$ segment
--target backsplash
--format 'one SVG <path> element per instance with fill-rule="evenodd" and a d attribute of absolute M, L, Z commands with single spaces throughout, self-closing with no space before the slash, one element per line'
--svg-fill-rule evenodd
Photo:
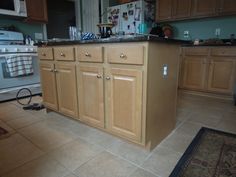
<path fill-rule="evenodd" d="M 18 20 L 13 19 L 9 19 L 6 17 L 0 17 L 0 27 L 8 26 L 13 25 L 21 32 L 26 35 L 29 35 L 33 38 L 31 39 L 35 39 L 35 33 L 42 33 L 43 35 L 43 25 L 41 24 L 30 24 L 22 22 Z"/>
<path fill-rule="evenodd" d="M 198 39 L 203 39 L 216 38 L 215 32 L 217 28 L 220 28 L 220 33 L 219 38 L 224 39 L 229 39 L 231 34 L 235 34 L 236 36 L 236 16 L 229 16 L 231 17 L 213 18 L 203 19 L 189 20 L 176 22 L 168 23 L 174 27 L 174 38 L 186 40 L 187 39 L 193 40 Z M 184 38 L 184 31 L 189 31 L 189 38 Z"/>

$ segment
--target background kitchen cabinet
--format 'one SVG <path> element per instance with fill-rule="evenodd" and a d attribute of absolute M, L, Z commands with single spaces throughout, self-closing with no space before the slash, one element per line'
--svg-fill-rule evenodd
<path fill-rule="evenodd" d="M 225 15 L 230 14 L 236 14 L 236 1 L 234 0 L 219 0 L 220 2 L 219 12 L 222 14 L 227 14 Z"/>
<path fill-rule="evenodd" d="M 205 1 L 199 0 L 193 0 L 193 4 L 192 9 L 193 9 L 192 14 L 192 16 L 211 16 L 216 14 L 217 10 L 217 0 L 203 0 Z"/>
<path fill-rule="evenodd" d="M 191 13 L 191 4 L 192 0 L 173 0 L 172 3 L 172 18 L 177 19 L 182 18 L 186 18 L 190 17 Z"/>
<path fill-rule="evenodd" d="M 142 71 L 129 69 L 115 68 L 110 68 L 106 70 L 106 81 L 107 79 L 106 85 L 108 96 L 107 94 L 108 100 L 108 118 L 109 116 L 108 124 L 108 128 L 110 131 L 133 140 L 140 141 L 141 139 L 142 110 Z"/>
<path fill-rule="evenodd" d="M 32 22 L 46 22 L 48 21 L 47 8 L 47 4 L 46 0 L 26 0 L 27 14 L 27 21 Z"/>
<path fill-rule="evenodd" d="M 79 92 L 78 90 L 79 98 L 79 118 L 83 121 L 94 126 L 104 128 L 104 100 L 103 71 L 103 67 L 87 66 L 81 65 L 83 66 L 78 66 L 78 83 Z"/>
<path fill-rule="evenodd" d="M 56 80 L 54 72 L 54 64 L 50 62 L 41 62 L 40 65 L 40 74 L 42 90 L 43 94 L 42 93 L 44 105 L 49 108 L 54 110 L 58 110 L 57 90 L 56 84 Z"/>
<path fill-rule="evenodd" d="M 160 21 L 167 20 L 171 19 L 172 13 L 172 0 L 157 0 L 156 3 L 156 21 Z"/>

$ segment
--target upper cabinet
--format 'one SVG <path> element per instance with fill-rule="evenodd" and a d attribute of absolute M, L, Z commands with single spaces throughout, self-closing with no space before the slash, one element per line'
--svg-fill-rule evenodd
<path fill-rule="evenodd" d="M 234 0 L 203 0 L 205 1 L 199 0 L 157 0 L 156 3 L 156 22 L 171 21 L 199 18 L 213 17 L 217 16 L 230 15 L 236 14 L 236 1 Z"/>
<path fill-rule="evenodd" d="M 27 14 L 27 21 L 32 22 L 41 22 L 46 23 L 48 21 L 47 8 L 47 1 L 45 0 L 26 0 Z"/>
<path fill-rule="evenodd" d="M 205 1 L 199 0 L 193 0 L 192 12 L 192 16 L 210 16 L 215 14 L 217 9 L 217 1 L 215 0 L 203 0 Z"/>

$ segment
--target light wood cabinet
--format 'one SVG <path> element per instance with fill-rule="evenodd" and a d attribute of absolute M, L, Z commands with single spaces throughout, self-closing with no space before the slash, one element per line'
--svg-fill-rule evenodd
<path fill-rule="evenodd" d="M 42 62 L 44 63 L 40 63 L 40 71 L 41 85 L 43 94 L 42 94 L 44 105 L 49 108 L 54 110 L 58 110 L 58 109 L 57 90 L 55 74 L 54 73 L 54 64 L 49 62 Z"/>
<path fill-rule="evenodd" d="M 113 132 L 120 135 L 137 141 L 141 141 L 141 135 L 142 113 L 142 92 L 143 94 L 142 85 L 142 71 L 138 70 L 127 69 L 115 68 L 111 68 L 106 70 L 106 82 L 108 98 L 108 115 L 109 119 L 108 125 L 108 129 Z"/>
<path fill-rule="evenodd" d="M 26 0 L 27 14 L 27 21 L 30 22 L 41 22 L 45 23 L 48 22 L 47 4 L 47 1 L 45 0 Z"/>
<path fill-rule="evenodd" d="M 184 52 L 182 60 L 181 73 L 181 77 L 180 88 L 191 90 L 206 92 L 217 94 L 221 94 L 232 95 L 233 93 L 233 89 L 236 77 L 235 74 L 236 66 L 235 64 L 236 60 L 236 56 L 235 47 L 187 47 L 183 49 Z"/>
<path fill-rule="evenodd" d="M 78 80 L 79 80 L 78 84 L 79 92 L 78 90 L 79 96 L 79 113 L 80 120 L 85 122 L 91 125 L 99 127 L 104 128 L 104 95 L 103 74 L 103 68 L 101 67 L 87 66 L 81 65 L 83 66 L 78 66 Z"/>

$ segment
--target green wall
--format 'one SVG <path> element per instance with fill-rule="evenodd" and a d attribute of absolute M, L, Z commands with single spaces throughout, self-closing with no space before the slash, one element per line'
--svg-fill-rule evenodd
<path fill-rule="evenodd" d="M 219 37 L 219 38 L 223 39 L 227 39 L 230 38 L 230 34 L 235 34 L 236 36 L 236 16 L 231 16 L 229 17 L 213 18 L 192 20 L 182 21 L 170 23 L 174 28 L 174 38 L 179 39 L 187 39 L 185 38 L 184 37 L 184 31 L 188 29 L 190 36 L 190 38 L 186 38 L 192 40 L 199 39 L 203 39 L 216 38 L 215 34 L 215 30 L 216 28 L 220 28 L 221 29 L 221 33 Z"/>
<path fill-rule="evenodd" d="M 35 36 L 34 33 L 42 33 L 43 35 L 43 25 L 41 24 L 31 24 L 23 22 L 23 19 L 15 20 L 17 19 L 11 19 L 4 16 L 0 16 L 0 28 L 6 26 L 14 25 L 19 31 L 26 35 L 29 35 L 34 39 Z"/>

